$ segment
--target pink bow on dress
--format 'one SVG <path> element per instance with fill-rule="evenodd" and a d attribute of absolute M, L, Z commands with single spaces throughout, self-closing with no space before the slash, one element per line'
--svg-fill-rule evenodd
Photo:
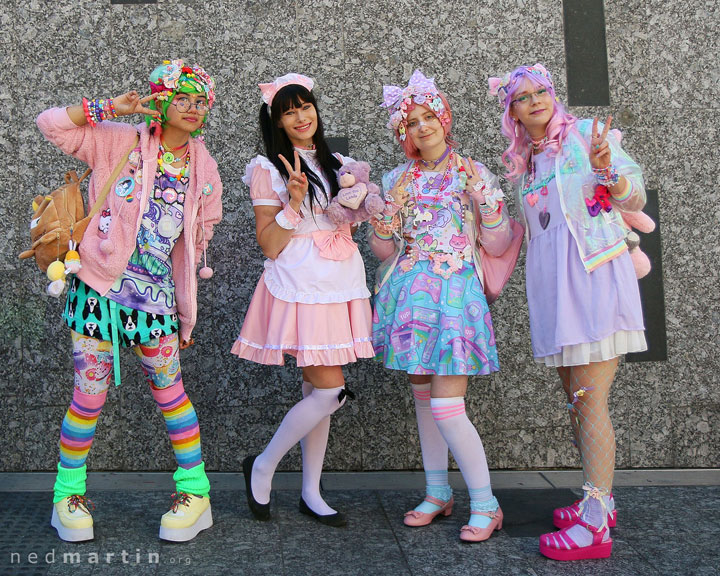
<path fill-rule="evenodd" d="M 312 233 L 313 241 L 318 248 L 321 256 L 328 259 L 339 261 L 349 258 L 358 248 L 357 244 L 353 241 L 349 225 L 345 225 L 334 230 L 319 230 Z"/>

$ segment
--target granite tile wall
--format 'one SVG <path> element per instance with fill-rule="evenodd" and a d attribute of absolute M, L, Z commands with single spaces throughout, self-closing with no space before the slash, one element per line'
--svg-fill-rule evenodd
<path fill-rule="evenodd" d="M 351 155 L 371 162 L 375 178 L 404 159 L 384 127 L 387 118 L 379 106 L 382 83 L 403 83 L 418 66 L 447 92 L 455 113 L 455 135 L 463 150 L 498 172 L 503 144 L 498 128 L 498 108 L 485 92 L 486 79 L 521 63 L 544 62 L 554 73 L 561 96 L 566 84 L 561 0 L 433 1 L 384 0 L 240 1 L 161 0 L 151 4 L 110 4 L 109 0 L 29 0 L 8 5 L 0 13 L 0 141 L 6 168 L 0 173 L 1 267 L 5 280 L 0 317 L 0 435 L 0 471 L 54 469 L 60 424 L 73 392 L 69 334 L 59 321 L 62 302 L 44 296 L 45 280 L 30 263 L 15 258 L 26 245 L 31 199 L 41 187 L 53 188 L 63 170 L 83 168 L 43 141 L 33 118 L 48 106 L 78 103 L 83 96 L 116 95 L 133 88 L 144 92 L 148 71 L 167 56 L 201 63 L 218 78 L 218 102 L 211 115 L 207 142 L 223 177 L 225 215 L 209 253 L 216 277 L 200 284 L 196 345 L 183 354 L 184 383 L 200 415 L 206 461 L 211 470 L 238 470 L 245 453 L 262 449 L 288 408 L 300 397 L 299 373 L 292 361 L 280 369 L 253 365 L 228 354 L 262 269 L 262 256 L 254 240 L 254 222 L 248 192 L 241 180 L 246 162 L 259 151 L 257 84 L 294 69 L 313 76 L 328 135 L 348 137 Z M 571 110 L 581 116 L 614 114 L 627 148 L 646 170 L 647 186 L 660 192 L 668 361 L 620 365 L 611 404 L 618 441 L 619 467 L 714 467 L 720 465 L 719 409 L 720 249 L 718 179 L 719 7 L 703 0 L 605 0 L 611 106 Z M 471 381 L 467 408 L 484 438 L 491 468 L 508 469 L 578 467 L 557 376 L 532 362 L 521 262 L 500 300 L 492 306 L 503 372 Z M 345 376 L 359 398 L 335 416 L 326 467 L 335 470 L 419 469 L 421 465 L 412 401 L 404 379 L 366 360 L 348 368 Z M 131 352 L 122 353 L 123 387 L 111 390 L 89 461 L 90 468 L 112 470 L 168 470 L 174 465 L 164 425 Z M 360 242 L 370 283 L 377 265 L 364 242 Z M 300 467 L 299 451 L 295 448 L 282 463 L 283 470 Z"/>

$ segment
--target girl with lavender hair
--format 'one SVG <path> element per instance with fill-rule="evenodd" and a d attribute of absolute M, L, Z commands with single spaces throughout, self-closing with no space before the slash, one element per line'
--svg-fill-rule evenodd
<path fill-rule="evenodd" d="M 487 462 L 479 434 L 466 413 L 464 399 L 470 375 L 487 375 L 500 369 L 488 301 L 491 297 L 483 275 L 484 260 L 493 256 L 512 255 L 505 263 L 507 276 L 512 269 L 523 236 L 514 230 L 503 204 L 496 177 L 484 165 L 459 155 L 451 138 L 452 114 L 446 98 L 439 92 L 433 80 L 416 70 L 406 87 L 384 86 L 384 105 L 390 113 L 390 125 L 409 160 L 383 176 L 387 206 L 384 217 L 374 223 L 369 245 L 383 262 L 379 269 L 373 320 L 373 347 L 387 368 L 407 372 L 413 392 L 426 481 L 425 501 L 405 514 L 405 525 L 416 527 L 428 525 L 437 515 L 450 516 L 454 502 L 448 479 L 448 448 L 454 455 L 470 491 L 471 511 L 470 521 L 460 529 L 460 538 L 465 541 L 483 541 L 502 527 L 503 515 L 491 488 Z"/>
<path fill-rule="evenodd" d="M 540 537 L 540 553 L 557 561 L 609 557 L 613 544 L 608 528 L 615 526 L 617 516 L 612 490 L 615 461 L 615 439 L 607 402 L 620 355 L 647 349 L 637 280 L 625 240 L 626 232 L 620 212 L 639 212 L 646 202 L 641 168 L 620 148 L 618 131 L 610 131 L 611 116 L 603 126 L 595 119 L 580 120 L 569 114 L 556 98 L 551 75 L 541 64 L 518 67 L 503 78 L 490 78 L 490 90 L 503 104 L 502 132 L 511 142 L 501 157 L 516 187 L 518 211 L 525 222 L 527 240 L 526 283 L 533 354 L 536 362 L 556 368 L 568 400 L 571 424 L 584 471 L 584 499 L 554 511 L 554 524 L 561 530 Z"/>

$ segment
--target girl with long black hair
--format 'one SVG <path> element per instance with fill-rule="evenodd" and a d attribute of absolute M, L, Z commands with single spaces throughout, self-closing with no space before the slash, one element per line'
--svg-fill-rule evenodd
<path fill-rule="evenodd" d="M 260 87 L 263 98 L 259 119 L 267 156 L 256 156 L 247 166 L 244 182 L 249 186 L 256 219 L 257 241 L 267 259 L 240 333 L 232 349 L 241 358 L 268 365 L 284 365 L 284 354 L 294 355 L 303 373 L 303 399 L 288 412 L 269 444 L 261 454 L 247 457 L 243 463 L 249 506 L 255 517 L 262 520 L 270 519 L 269 501 L 273 474 L 282 457 L 299 441 L 302 449 L 303 477 L 300 511 L 328 525 L 341 526 L 346 523 L 345 515 L 332 509 L 322 498 L 319 484 L 329 431 L 330 417 L 344 402 L 346 396 L 342 365 L 373 356 L 371 340 L 371 311 L 363 261 L 347 225 L 336 227 L 324 212 L 339 189 L 336 171 L 349 159 L 330 153 L 314 94 L 312 78 L 297 74 L 288 74 Z"/>

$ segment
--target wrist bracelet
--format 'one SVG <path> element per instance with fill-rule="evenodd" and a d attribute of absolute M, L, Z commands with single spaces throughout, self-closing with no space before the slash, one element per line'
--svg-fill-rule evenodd
<path fill-rule="evenodd" d="M 592 171 L 596 178 L 598 183 L 605 186 L 611 186 L 618 183 L 619 179 L 619 175 L 617 171 L 613 165 L 609 164 L 606 168 L 592 168 Z"/>

